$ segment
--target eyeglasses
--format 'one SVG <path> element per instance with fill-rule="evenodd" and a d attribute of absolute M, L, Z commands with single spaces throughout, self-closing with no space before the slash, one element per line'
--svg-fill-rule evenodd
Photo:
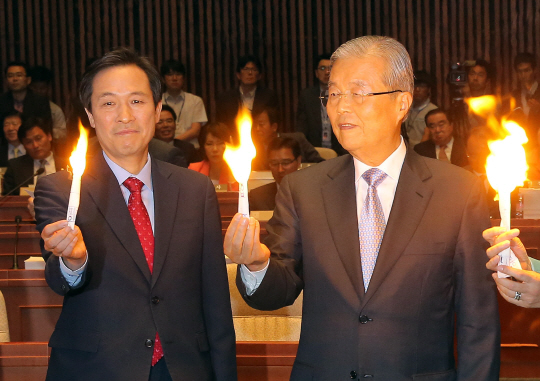
<path fill-rule="evenodd" d="M 357 104 L 362 104 L 365 97 L 375 96 L 382 95 L 390 94 L 399 92 L 403 92 L 403 90 L 396 90 L 384 92 L 368 93 L 341 93 L 335 92 L 329 93 L 327 90 L 322 91 L 320 96 L 321 102 L 324 107 L 327 107 L 327 104 L 336 105 L 338 101 L 343 97 L 351 96 L 352 100 Z"/>
<path fill-rule="evenodd" d="M 319 68 L 318 66 L 318 70 L 323 71 L 329 71 L 331 70 L 331 66 L 320 66 Z"/>
<path fill-rule="evenodd" d="M 290 165 L 297 160 L 290 159 L 286 159 L 288 160 L 276 161 L 269 161 L 268 165 L 269 165 L 270 168 L 277 168 L 281 165 L 282 167 L 286 167 Z"/>
<path fill-rule="evenodd" d="M 259 71 L 259 69 L 257 68 L 252 68 L 245 67 L 241 69 L 242 72 L 249 73 L 258 73 Z"/>

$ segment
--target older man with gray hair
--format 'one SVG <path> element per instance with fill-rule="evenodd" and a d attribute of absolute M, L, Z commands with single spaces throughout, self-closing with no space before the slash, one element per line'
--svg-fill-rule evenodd
<path fill-rule="evenodd" d="M 462 381 L 498 380 L 500 339 L 496 293 L 484 263 L 484 244 L 480 232 L 490 224 L 482 186 L 473 175 L 461 169 L 419 155 L 407 148 L 400 134 L 400 127 L 412 103 L 413 77 L 409 55 L 402 44 L 388 37 L 366 36 L 346 42 L 333 53 L 328 96 L 323 98 L 335 135 L 349 154 L 289 175 L 281 181 L 273 217 L 266 226 L 269 235 L 264 245 L 259 242 L 259 222 L 236 214 L 227 232 L 224 243 L 225 253 L 239 265 L 237 285 L 247 304 L 259 309 L 270 310 L 292 304 L 300 292 L 304 291 L 302 329 L 296 360 L 290 380 L 344 380 L 349 379 Z M 454 358 L 454 331 L 457 335 L 458 367 Z"/>

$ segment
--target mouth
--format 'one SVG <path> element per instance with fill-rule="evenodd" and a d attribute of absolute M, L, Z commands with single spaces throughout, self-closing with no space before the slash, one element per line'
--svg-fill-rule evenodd
<path fill-rule="evenodd" d="M 121 130 L 115 133 L 115 135 L 122 136 L 124 136 L 133 134 L 137 134 L 138 132 L 138 131 L 131 129 L 123 129 L 125 130 Z"/>
<path fill-rule="evenodd" d="M 339 123 L 338 126 L 340 129 L 341 130 L 347 130 L 352 129 L 358 127 L 357 125 L 350 123 Z"/>

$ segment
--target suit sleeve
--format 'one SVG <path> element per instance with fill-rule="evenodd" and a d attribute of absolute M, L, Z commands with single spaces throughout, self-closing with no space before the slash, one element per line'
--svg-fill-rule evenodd
<path fill-rule="evenodd" d="M 36 217 L 36 227 L 40 234 L 47 225 L 54 222 L 66 219 L 67 208 L 69 199 L 69 191 L 71 182 L 68 178 L 69 175 L 67 171 L 62 171 L 55 174 L 43 177 L 38 180 L 35 191 L 35 198 L 34 202 Z M 53 291 L 61 295 L 65 295 L 74 290 L 83 287 L 87 279 L 86 272 L 83 272 L 81 280 L 76 286 L 70 286 L 62 274 L 59 261 L 59 257 L 44 249 L 44 242 L 40 238 L 40 245 L 43 257 L 46 263 L 45 272 L 45 277 L 48 284 Z"/>
<path fill-rule="evenodd" d="M 458 381 L 489 380 L 499 380 L 500 350 L 500 328 L 497 295 L 491 273 L 485 266 L 485 252 L 487 244 L 482 237 L 482 231 L 490 226 L 485 198 L 481 181 L 476 181 L 475 185 L 469 195 L 462 219 L 459 233 L 454 262 L 454 274 L 456 290 L 455 297 L 455 306 L 457 315 L 458 377 Z"/>
<path fill-rule="evenodd" d="M 266 228 L 269 235 L 265 242 L 271 253 L 270 262 L 265 276 L 258 288 L 252 295 L 248 296 L 239 271 L 236 280 L 239 291 L 248 305 L 259 310 L 273 310 L 292 305 L 304 287 L 302 265 L 302 246 L 299 228 L 299 220 L 295 210 L 288 177 L 285 177 L 280 185 L 276 200 L 276 205 L 272 219 L 267 223 Z"/>
<path fill-rule="evenodd" d="M 204 224 L 203 257 L 201 269 L 202 273 L 203 309 L 206 329 L 211 351 L 211 359 L 216 381 L 232 381 L 237 379 L 235 341 L 234 328 L 233 324 L 228 282 L 225 259 L 223 248 L 221 222 L 216 194 L 211 182 L 207 179 L 205 210 Z"/>
<path fill-rule="evenodd" d="M 172 147 L 174 148 L 170 151 L 169 156 L 167 162 L 168 162 L 175 165 L 186 168 L 188 167 L 188 162 L 183 151 L 176 147 Z"/>

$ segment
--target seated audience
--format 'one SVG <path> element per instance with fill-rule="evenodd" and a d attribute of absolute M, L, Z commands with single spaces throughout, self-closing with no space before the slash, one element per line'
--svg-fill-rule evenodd
<path fill-rule="evenodd" d="M 52 146 L 52 135 L 45 122 L 37 118 L 28 118 L 21 126 L 18 131 L 18 138 L 22 143 L 26 151 L 25 155 L 9 160 L 7 169 L 4 178 L 2 192 L 3 196 L 12 191 L 15 195 L 19 194 L 18 186 L 23 186 L 34 185 L 39 178 L 55 172 L 63 168 L 65 169 L 68 162 L 67 159 L 57 156 L 53 153 Z M 32 177 L 40 168 L 44 168 L 45 171 L 40 175 Z"/>
<path fill-rule="evenodd" d="M 191 143 L 198 148 L 198 137 L 202 125 L 208 121 L 202 98 L 183 90 L 184 86 L 186 73 L 185 66 L 177 60 L 168 60 L 163 63 L 161 67 L 161 74 L 165 83 L 166 89 L 162 97 L 162 103 L 171 107 L 174 111 L 176 115 L 176 124 L 175 139 L 182 140 Z"/>
<path fill-rule="evenodd" d="M 451 163 L 462 167 L 468 164 L 465 147 L 465 143 L 458 137 L 453 137 L 453 125 L 448 116 L 447 112 L 439 108 L 439 109 L 432 110 L 427 113 L 425 119 L 426 124 L 430 132 L 430 140 L 415 145 L 414 150 L 421 155 L 432 158 Z"/>
<path fill-rule="evenodd" d="M 414 72 L 414 83 L 413 102 L 406 120 L 404 124 L 409 141 L 409 146 L 413 147 L 417 144 L 428 139 L 429 133 L 427 135 L 425 139 L 423 139 L 426 129 L 425 117 L 428 112 L 437 108 L 438 108 L 435 104 L 431 103 L 431 80 L 430 76 L 425 70 Z"/>
<path fill-rule="evenodd" d="M 216 102 L 216 121 L 223 123 L 228 126 L 232 138 L 236 141 L 238 134 L 236 123 L 236 119 L 239 109 L 243 106 L 250 110 L 252 115 L 260 113 L 261 109 L 268 106 L 278 108 L 278 99 L 277 95 L 274 91 L 259 85 L 263 75 L 263 68 L 259 59 L 254 56 L 245 56 L 240 58 L 236 67 L 236 77 L 239 83 L 239 87 L 232 89 L 226 91 L 217 97 Z"/>
<path fill-rule="evenodd" d="M 297 170 L 300 166 L 301 162 L 300 147 L 297 141 L 291 138 L 274 138 L 270 143 L 267 150 L 268 162 L 273 177 L 275 182 L 264 185 L 254 189 L 249 192 L 249 198 L 250 210 L 258 211 L 263 210 L 274 210 L 275 204 L 275 198 L 279 186 L 284 176 Z"/>
<path fill-rule="evenodd" d="M 269 169 L 267 157 L 267 148 L 271 141 L 276 137 L 287 138 L 291 138 L 297 141 L 300 147 L 302 162 L 311 163 L 317 163 L 325 160 L 319 154 L 317 150 L 309 143 L 304 135 L 300 132 L 284 133 L 279 133 L 279 113 L 276 109 L 267 106 L 261 109 L 256 113 L 253 114 L 253 118 L 252 137 L 257 151 L 257 155 L 252 164 L 253 170 L 264 170 Z"/>
<path fill-rule="evenodd" d="M 155 138 L 160 140 L 180 150 L 185 158 L 188 165 L 193 162 L 198 161 L 196 158 L 197 154 L 194 145 L 186 141 L 175 138 L 176 118 L 176 114 L 172 107 L 164 104 L 161 111 L 160 119 L 156 125 L 155 132 Z"/>
<path fill-rule="evenodd" d="M 27 65 L 22 62 L 10 62 L 5 69 L 6 80 L 8 91 L 0 96 L 0 118 L 2 119 L 14 110 L 19 111 L 22 115 L 23 120 L 32 117 L 37 117 L 43 120 L 47 128 L 51 128 L 52 124 L 51 108 L 48 99 L 40 95 L 34 93 L 29 87 L 32 80 L 29 74 Z"/>
<path fill-rule="evenodd" d="M 326 111 L 326 107 L 322 105 L 320 97 L 321 93 L 327 90 L 331 66 L 330 57 L 330 53 L 326 53 L 319 56 L 314 62 L 315 66 L 314 71 L 317 81 L 317 85 L 305 89 L 300 93 L 296 117 L 296 131 L 303 133 L 311 144 L 316 147 L 320 147 L 331 148 L 340 155 L 346 153 L 334 134 Z"/>
<path fill-rule="evenodd" d="M 26 151 L 22 143 L 19 141 L 17 133 L 22 123 L 22 117 L 20 112 L 14 110 L 7 114 L 4 119 L 3 124 L 4 139 L 0 145 L 0 167 L 7 167 L 8 160 L 13 159 L 26 154 Z"/>
<path fill-rule="evenodd" d="M 39 95 L 48 99 L 51 111 L 52 119 L 52 133 L 54 144 L 64 143 L 67 135 L 66 122 L 65 116 L 63 110 L 56 104 L 50 100 L 52 91 L 51 84 L 53 78 L 53 74 L 51 70 L 43 66 L 36 66 L 30 69 L 31 82 L 29 87 L 34 93 Z"/>
<path fill-rule="evenodd" d="M 223 157 L 226 147 L 226 142 L 230 141 L 230 135 L 228 127 L 222 123 L 212 122 L 203 127 L 199 136 L 200 152 L 203 158 L 201 162 L 191 163 L 188 168 L 199 172 L 209 177 L 214 185 L 227 184 L 229 190 L 238 191 L 238 183 L 235 181 L 230 169 Z"/>

